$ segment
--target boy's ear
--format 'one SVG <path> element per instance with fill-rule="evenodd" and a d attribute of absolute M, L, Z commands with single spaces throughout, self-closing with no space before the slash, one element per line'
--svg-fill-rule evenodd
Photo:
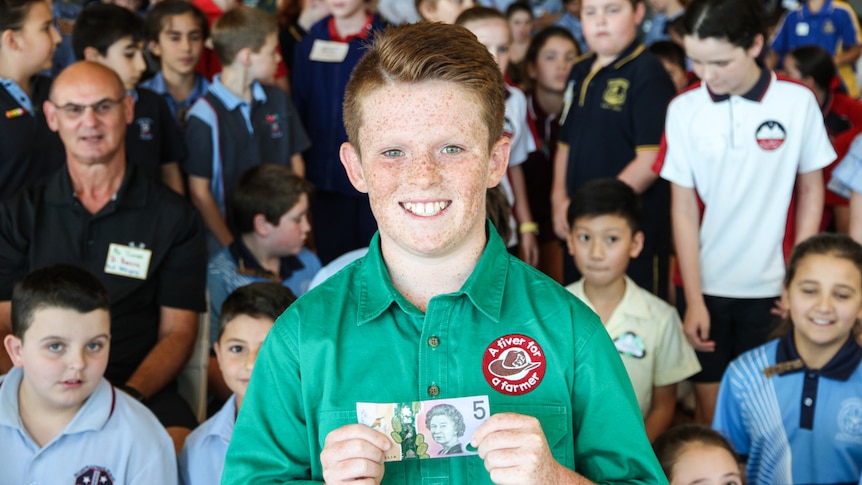
<path fill-rule="evenodd" d="M 217 362 L 219 362 L 219 367 L 220 365 L 221 349 L 220 344 L 217 340 L 213 345 L 213 349 L 216 357 Z"/>
<path fill-rule="evenodd" d="M 638 1 L 634 9 L 635 23 L 639 26 L 641 25 L 645 16 L 646 11 L 645 2 L 643 1 Z"/>
<path fill-rule="evenodd" d="M 162 56 L 162 52 L 159 43 L 155 41 L 149 41 L 148 43 L 148 47 L 151 53 L 155 56 L 160 57 Z"/>
<path fill-rule="evenodd" d="M 22 356 L 21 358 L 22 340 L 15 335 L 9 334 L 4 339 L 4 346 L 10 358 L 13 365 L 17 367 L 23 367 Z"/>
<path fill-rule="evenodd" d="M 635 258 L 639 256 L 639 255 L 643 249 L 645 237 L 643 231 L 637 231 L 633 234 L 631 248 L 629 254 L 631 258 Z"/>
<path fill-rule="evenodd" d="M 269 232 L 269 228 L 271 224 L 267 221 L 264 214 L 256 214 L 253 218 L 253 226 L 255 234 L 261 237 L 265 237 Z"/>
<path fill-rule="evenodd" d="M 748 57 L 756 58 L 760 55 L 763 49 L 764 45 L 764 36 L 761 34 L 757 34 L 754 38 L 751 47 L 747 51 Z"/>
<path fill-rule="evenodd" d="M 98 50 L 94 47 L 90 46 L 91 47 L 85 47 L 83 54 L 84 54 L 84 60 L 96 62 L 99 62 L 100 58 L 102 57 Z"/>
<path fill-rule="evenodd" d="M 245 66 L 249 66 L 251 61 L 251 55 L 253 52 L 250 47 L 246 47 L 241 49 L 237 52 L 234 62 L 239 62 Z"/>
<path fill-rule="evenodd" d="M 418 12 L 423 19 L 426 20 L 432 21 L 435 19 L 436 9 L 436 5 L 432 7 L 431 2 L 426 1 L 419 2 Z"/>
<path fill-rule="evenodd" d="M 0 41 L 4 47 L 8 47 L 10 50 L 14 51 L 18 49 L 18 43 L 16 37 L 16 33 L 13 29 L 8 29 L 3 31 L 0 35 Z"/>
<path fill-rule="evenodd" d="M 341 145 L 339 152 L 341 162 L 345 169 L 351 183 L 359 192 L 368 193 L 368 187 L 362 170 L 361 159 L 356 147 L 351 142 L 346 142 Z"/>
<path fill-rule="evenodd" d="M 501 136 L 493 146 L 491 150 L 489 164 L 490 162 L 489 171 L 488 188 L 498 185 L 504 176 L 509 165 L 509 160 L 511 145 L 511 139 L 505 136 Z"/>
<path fill-rule="evenodd" d="M 568 253 L 570 256 L 574 257 L 574 238 L 572 228 L 571 230 L 571 227 L 566 236 L 566 242 Z"/>

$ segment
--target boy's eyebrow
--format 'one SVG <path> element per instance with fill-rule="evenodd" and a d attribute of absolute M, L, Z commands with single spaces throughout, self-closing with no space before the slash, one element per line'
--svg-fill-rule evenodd
<path fill-rule="evenodd" d="M 57 335 L 48 335 L 39 340 L 41 342 L 51 340 L 56 340 L 67 341 L 69 338 Z M 90 338 L 88 341 L 97 339 L 102 338 L 110 339 L 110 335 L 106 333 L 103 333 Z"/>

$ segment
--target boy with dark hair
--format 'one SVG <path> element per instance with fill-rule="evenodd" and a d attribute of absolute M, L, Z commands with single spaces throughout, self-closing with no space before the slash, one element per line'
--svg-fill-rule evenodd
<path fill-rule="evenodd" d="M 630 187 L 617 179 L 597 179 L 584 185 L 573 194 L 567 214 L 571 231 L 567 240 L 569 252 L 583 277 L 578 281 L 567 286 L 568 290 L 583 301 L 597 313 L 614 342 L 633 385 L 644 419 L 648 437 L 653 440 L 670 426 L 674 416 L 676 401 L 676 384 L 700 371 L 700 367 L 694 351 L 685 339 L 679 315 L 673 307 L 636 284 L 625 273 L 631 258 L 637 257 L 643 246 L 644 235 L 640 229 L 642 211 L 640 199 Z"/>
<path fill-rule="evenodd" d="M 207 285 L 210 299 L 211 339 L 215 339 L 222 304 L 228 295 L 237 288 L 256 281 L 272 281 L 290 288 L 296 296 L 301 296 L 308 290 L 311 280 L 321 267 L 320 259 L 303 244 L 311 228 L 308 218 L 309 202 L 312 185 L 285 167 L 269 164 L 263 164 L 248 170 L 240 178 L 232 198 L 232 218 L 235 240 L 211 258 L 208 265 Z"/>
<path fill-rule="evenodd" d="M 162 95 L 171 111 L 181 126 L 185 124 L 185 114 L 195 101 L 206 93 L 210 82 L 195 70 L 206 40 L 209 36 L 209 26 L 206 16 L 196 7 L 186 0 L 165 0 L 158 3 L 147 13 L 146 20 L 150 52 L 159 59 L 160 69 L 154 76 L 140 85 Z"/>
<path fill-rule="evenodd" d="M 237 415 L 240 409 L 259 350 L 274 322 L 297 298 L 290 289 L 272 282 L 256 282 L 238 288 L 227 297 L 222 305 L 214 347 L 220 372 L 226 385 L 233 393 L 219 411 L 189 435 L 178 458 L 182 485 L 210 485 L 220 483 L 225 457 Z"/>
<path fill-rule="evenodd" d="M 342 122 L 342 102 L 350 73 L 365 52 L 365 47 L 386 24 L 372 12 L 368 0 L 325 0 L 331 14 L 314 24 L 306 36 L 296 45 L 292 78 L 292 96 L 300 117 L 312 139 L 311 147 L 304 153 L 308 178 L 315 186 L 316 192 L 313 218 L 316 222 L 315 231 L 316 250 L 324 264 L 351 250 L 367 246 L 376 228 L 367 197 L 353 188 L 339 163 L 338 148 L 347 138 Z"/>
<path fill-rule="evenodd" d="M 486 219 L 486 189 L 497 185 L 507 169 L 510 140 L 503 135 L 505 96 L 502 74 L 486 48 L 464 27 L 428 22 L 390 28 L 382 32 L 354 70 L 345 95 L 344 122 L 350 141 L 341 146 L 340 157 L 355 188 L 367 193 L 379 227 L 367 254 L 298 300 L 277 320 L 261 351 L 226 460 L 223 484 L 302 481 L 398 484 L 442 482 L 483 485 L 493 483 L 642 483 L 661 482 L 661 469 L 651 452 L 631 387 L 617 353 L 596 315 L 556 283 L 508 253 L 502 240 Z M 479 454 L 448 459 L 383 462 L 387 453 L 401 455 L 384 433 L 358 422 L 357 403 L 380 403 L 394 406 L 415 401 L 472 397 L 488 400 L 491 415 L 468 439 Z M 463 411 L 481 420 L 469 406 Z"/>
<path fill-rule="evenodd" d="M 66 265 L 55 265 L 34 271 L 22 279 L 14 288 L 11 303 L 12 334 L 5 336 L 4 345 L 15 367 L 0 380 L 0 440 L 3 444 L 0 466 L 8 483 L 50 483 L 62 476 L 79 483 L 176 483 L 176 461 L 170 438 L 154 416 L 141 404 L 124 393 L 118 391 L 103 377 L 108 361 L 111 336 L 108 292 L 96 277 L 81 269 Z"/>
<path fill-rule="evenodd" d="M 77 59 L 97 62 L 110 68 L 118 74 L 124 85 L 125 90 L 135 99 L 134 118 L 126 133 L 126 149 L 130 163 L 136 164 L 149 176 L 164 183 L 178 193 L 183 194 L 184 188 L 179 162 L 187 155 L 178 126 L 165 101 L 157 94 L 149 90 L 136 87 L 146 66 L 143 54 L 146 31 L 143 20 L 136 14 L 124 8 L 111 4 L 100 4 L 84 9 L 76 21 L 72 37 L 73 48 Z"/>
<path fill-rule="evenodd" d="M 280 57 L 278 53 L 277 24 L 273 17 L 258 9 L 249 7 L 236 7 L 219 18 L 214 25 L 212 35 L 214 48 L 223 65 L 223 71 L 215 76 L 206 95 L 195 102 L 188 114 L 185 135 L 190 154 L 182 166 L 188 175 L 191 201 L 200 212 L 208 229 L 208 252 L 213 255 L 233 241 L 234 237 L 227 225 L 230 212 L 229 202 L 238 179 L 249 168 L 263 164 L 289 165 L 300 176 L 305 172 L 301 152 L 309 147 L 309 141 L 289 98 L 283 91 L 259 82 L 273 77 Z"/>

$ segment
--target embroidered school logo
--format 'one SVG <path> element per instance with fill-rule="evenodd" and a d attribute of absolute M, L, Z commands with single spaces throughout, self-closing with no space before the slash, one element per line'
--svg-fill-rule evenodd
<path fill-rule="evenodd" d="M 834 34 L 836 30 L 834 25 L 831 20 L 828 19 L 827 18 L 823 24 L 822 30 L 823 28 L 823 33 L 828 34 Z"/>
<path fill-rule="evenodd" d="M 616 348 L 620 354 L 640 359 L 646 355 L 645 346 L 641 338 L 636 335 L 632 332 L 626 332 L 615 339 L 614 342 Z"/>
<path fill-rule="evenodd" d="M 495 390 L 508 395 L 522 395 L 534 390 L 541 382 L 545 374 L 546 368 L 546 361 L 544 353 L 538 343 L 528 336 L 517 334 L 510 334 L 499 338 L 490 344 L 486 349 L 483 355 L 483 372 L 486 380 Z"/>
<path fill-rule="evenodd" d="M 838 416 L 838 433 L 835 440 L 862 444 L 862 399 L 858 398 L 850 398 L 842 401 Z"/>
<path fill-rule="evenodd" d="M 616 78 L 608 81 L 603 97 L 602 108 L 609 109 L 616 111 L 620 111 L 626 99 L 627 90 L 630 84 L 628 80 L 621 78 Z"/>
<path fill-rule="evenodd" d="M 504 122 L 502 136 L 505 136 L 512 140 L 515 132 L 514 128 L 514 124 L 510 118 L 507 115 L 504 119 Z"/>
<path fill-rule="evenodd" d="M 136 122 L 139 128 L 139 139 L 146 141 L 153 139 L 152 126 L 152 119 L 148 118 L 140 118 L 136 120 Z"/>
<path fill-rule="evenodd" d="M 271 138 L 280 138 L 283 136 L 283 132 L 281 131 L 280 122 L 281 118 L 279 114 L 270 114 L 265 116 L 266 123 L 270 126 L 270 132 Z"/>
<path fill-rule="evenodd" d="M 76 474 L 76 478 L 75 485 L 114 485 L 114 479 L 110 472 L 105 468 L 94 466 L 87 466 Z"/>
<path fill-rule="evenodd" d="M 784 142 L 786 138 L 786 131 L 782 125 L 779 122 L 770 120 L 761 124 L 756 131 L 755 136 L 757 144 L 764 150 L 770 151 L 778 149 Z"/>

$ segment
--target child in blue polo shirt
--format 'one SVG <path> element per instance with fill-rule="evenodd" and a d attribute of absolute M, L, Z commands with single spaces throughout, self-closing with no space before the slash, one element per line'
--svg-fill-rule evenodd
<path fill-rule="evenodd" d="M 239 176 L 249 168 L 265 163 L 289 166 L 298 174 L 304 174 L 304 164 L 301 152 L 309 147 L 309 141 L 290 100 L 282 90 L 260 83 L 274 77 L 280 58 L 278 53 L 277 24 L 274 17 L 256 8 L 233 8 L 217 19 L 213 27 L 212 38 L 215 50 L 223 66 L 222 72 L 215 76 L 207 94 L 194 103 L 188 114 L 185 135 L 190 154 L 183 163 L 183 169 L 188 175 L 189 192 L 192 203 L 199 210 L 208 229 L 208 251 L 211 256 L 232 242 L 234 238 L 227 224 L 230 212 L 229 202 Z"/>
<path fill-rule="evenodd" d="M 98 62 L 114 70 L 123 82 L 125 89 L 135 98 L 134 119 L 127 129 L 125 136 L 126 150 L 129 161 L 135 164 L 149 176 L 164 183 L 179 194 L 185 193 L 179 163 L 187 155 L 177 124 L 164 100 L 157 94 L 149 90 L 136 87 L 146 67 L 143 54 L 146 31 L 144 22 L 136 13 L 113 4 L 100 4 L 84 9 L 76 20 L 72 36 L 72 45 L 77 59 Z"/>
<path fill-rule="evenodd" d="M 789 317 L 776 334 L 780 337 L 741 355 L 730 364 L 722 379 L 713 427 L 727 437 L 739 454 L 745 457 L 748 484 L 802 483 L 855 483 L 862 474 L 862 428 L 859 424 L 862 413 L 862 349 L 856 339 L 862 316 L 862 247 L 844 234 L 821 233 L 799 244 L 790 258 L 782 292 L 782 301 L 789 310 Z"/>
<path fill-rule="evenodd" d="M 226 384 L 234 393 L 221 409 L 189 435 L 178 458 L 181 482 L 185 485 L 210 485 L 220 483 L 224 462 L 237 414 L 242 404 L 258 352 L 274 322 L 296 298 L 288 288 L 272 282 L 258 282 L 241 287 L 230 294 L 221 307 L 218 335 L 214 348 L 222 375 Z"/>
<path fill-rule="evenodd" d="M 160 70 L 150 79 L 140 85 L 162 95 L 175 118 L 182 127 L 185 121 L 185 114 L 195 101 L 206 93 L 210 82 L 201 74 L 195 71 L 203 49 L 205 40 L 209 37 L 209 26 L 206 16 L 190 2 L 183 0 L 166 0 L 156 4 L 147 14 L 146 19 L 150 52 L 159 59 Z"/>
<path fill-rule="evenodd" d="M 80 484 L 141 483 L 177 484 L 177 470 L 174 448 L 168 434 L 148 409 L 131 397 L 113 387 L 103 376 L 108 363 L 111 336 L 108 292 L 96 277 L 81 269 L 65 265 L 56 265 L 33 271 L 16 285 L 11 302 L 12 334 L 5 337 L 4 345 L 15 367 L 0 380 L 0 465 L 4 483 L 76 483 Z"/>

